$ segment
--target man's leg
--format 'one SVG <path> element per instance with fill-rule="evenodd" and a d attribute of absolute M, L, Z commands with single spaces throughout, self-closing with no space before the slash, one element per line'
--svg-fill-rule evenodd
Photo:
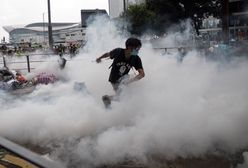
<path fill-rule="evenodd" d="M 109 108 L 111 104 L 111 101 L 114 100 L 114 101 L 119 100 L 119 96 L 120 92 L 119 89 L 120 91 L 119 87 L 119 83 L 111 83 L 112 86 L 115 93 L 114 95 L 106 95 L 102 96 L 102 99 L 104 104 L 106 108 Z"/>
<path fill-rule="evenodd" d="M 115 93 L 115 95 L 113 95 L 109 96 L 111 100 L 118 101 L 119 99 L 120 94 L 121 92 L 120 83 L 111 83 L 112 86 Z"/>

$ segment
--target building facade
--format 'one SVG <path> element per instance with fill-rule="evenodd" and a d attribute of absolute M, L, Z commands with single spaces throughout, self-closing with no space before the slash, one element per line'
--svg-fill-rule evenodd
<path fill-rule="evenodd" d="M 230 38 L 240 40 L 247 40 L 248 38 L 248 1 L 246 0 L 228 0 L 230 1 L 229 4 L 230 16 L 229 18 L 230 22 L 229 21 L 230 28 L 229 26 L 230 32 Z"/>
<path fill-rule="evenodd" d="M 228 33 L 229 40 L 236 41 L 248 40 L 248 1 L 246 0 L 229 0 L 228 9 L 228 14 L 227 12 L 228 17 L 228 21 L 227 25 Z M 203 36 L 204 40 L 213 41 L 218 41 L 222 40 L 222 33 L 223 29 L 222 25 L 222 21 L 220 18 L 216 18 L 210 15 L 202 20 L 202 25 L 200 30 L 199 30 L 201 35 Z"/>
<path fill-rule="evenodd" d="M 94 9 L 96 10 L 81 10 L 81 23 L 52 23 L 52 33 L 54 46 L 55 45 L 59 43 L 75 43 L 73 42 L 84 44 L 85 42 L 85 34 L 88 21 L 92 18 L 97 15 L 108 15 L 106 10 Z M 48 45 L 49 40 L 48 33 L 48 23 L 43 22 L 39 22 L 37 23 L 33 23 L 26 25 L 18 25 L 4 26 L 3 29 L 9 33 L 9 43 L 15 44 L 24 43 L 37 44 Z"/>
<path fill-rule="evenodd" d="M 118 18 L 124 11 L 125 10 L 127 9 L 129 5 L 145 2 L 145 0 L 109 0 L 109 15 L 111 19 L 116 18 Z"/>
<path fill-rule="evenodd" d="M 114 18 L 116 18 L 120 16 L 120 15 L 124 10 L 124 1 L 126 0 L 109 0 L 109 15 L 111 19 Z"/>
<path fill-rule="evenodd" d="M 81 10 L 81 25 L 84 29 L 85 28 L 87 27 L 89 22 L 91 22 L 94 18 L 95 16 L 100 15 L 104 15 L 108 16 L 107 11 L 103 9 L 95 9 L 91 10 L 91 9 L 89 10 Z"/>
<path fill-rule="evenodd" d="M 48 23 L 44 23 L 40 22 L 41 23 L 32 23 L 27 25 L 11 26 L 6 26 L 2 27 L 9 33 L 9 42 L 12 43 L 29 43 L 34 44 L 32 43 L 43 44 L 47 44 L 48 42 Z M 84 39 L 85 32 L 85 28 L 82 28 L 80 23 L 52 23 L 53 31 L 53 39 L 55 43 L 63 42 L 63 43 L 75 41 L 83 41 Z"/>

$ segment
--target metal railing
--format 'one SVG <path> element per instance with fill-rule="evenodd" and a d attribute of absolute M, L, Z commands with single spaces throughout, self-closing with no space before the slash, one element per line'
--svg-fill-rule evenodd
<path fill-rule="evenodd" d="M 3 166 L 6 164 L 14 165 L 11 167 L 24 167 L 22 166 L 17 164 L 27 165 L 34 165 L 35 167 L 36 168 L 63 168 L 65 167 L 56 162 L 46 159 L 35 153 L 30 151 L 25 148 L 10 141 L 1 137 L 0 138 L 0 152 L 2 151 L 7 151 L 5 155 L 4 152 L 1 153 L 0 162 L 0 166 L 3 165 Z"/>
<path fill-rule="evenodd" d="M 31 63 L 45 62 L 49 62 L 48 61 L 36 60 L 30 60 L 30 56 L 41 55 L 39 56 L 49 55 L 53 55 L 55 54 L 51 54 L 47 53 L 49 54 L 33 54 L 23 55 L 26 57 L 26 61 L 12 61 L 8 62 L 6 58 L 6 56 L 4 56 L 2 57 L 2 61 L 0 61 L 0 64 L 3 64 L 4 67 L 7 67 L 7 63 L 16 64 L 26 64 L 26 68 L 17 68 L 19 69 L 12 68 L 15 70 L 27 70 L 30 74 L 31 70 L 32 69 L 36 69 L 31 67 Z"/>

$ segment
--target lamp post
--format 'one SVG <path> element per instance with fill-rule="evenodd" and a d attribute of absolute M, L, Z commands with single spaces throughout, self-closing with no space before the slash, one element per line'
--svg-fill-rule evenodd
<path fill-rule="evenodd" d="M 124 15 L 126 15 L 126 0 L 123 0 L 123 5 Z"/>
<path fill-rule="evenodd" d="M 124 22 L 124 28 L 123 26 L 124 30 L 127 30 L 127 13 L 128 1 L 127 0 L 123 0 L 123 10 L 124 16 L 124 20 L 125 24 Z"/>
<path fill-rule="evenodd" d="M 128 0 L 123 0 L 123 7 L 124 15 L 126 18 L 126 13 L 128 6 Z"/>
<path fill-rule="evenodd" d="M 49 47 L 52 51 L 53 47 L 53 41 L 52 32 L 51 17 L 50 2 L 50 0 L 46 1 L 48 2 L 48 31 L 49 43 Z"/>
<path fill-rule="evenodd" d="M 229 0 L 221 0 L 222 6 L 222 34 L 224 43 L 226 43 L 226 45 L 229 41 Z"/>
<path fill-rule="evenodd" d="M 42 16 L 43 14 L 43 44 L 45 44 L 45 16 L 44 18 L 45 12 L 43 12 Z"/>

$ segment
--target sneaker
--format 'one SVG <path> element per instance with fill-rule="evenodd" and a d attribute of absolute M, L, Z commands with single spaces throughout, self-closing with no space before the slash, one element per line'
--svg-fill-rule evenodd
<path fill-rule="evenodd" d="M 103 97 L 102 95 L 102 100 L 106 108 L 109 108 L 111 104 L 111 100 L 109 96 L 108 95 L 104 95 Z"/>

